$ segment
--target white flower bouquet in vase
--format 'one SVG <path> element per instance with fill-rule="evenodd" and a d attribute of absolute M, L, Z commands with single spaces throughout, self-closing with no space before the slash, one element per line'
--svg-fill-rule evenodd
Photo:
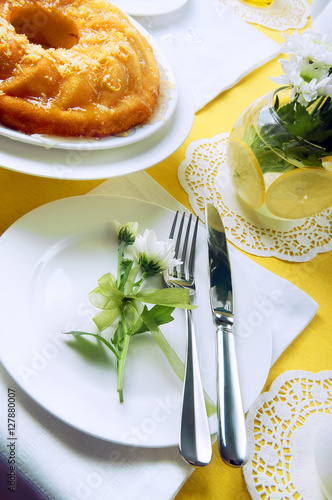
<path fill-rule="evenodd" d="M 270 78 L 282 86 L 258 99 L 243 112 L 236 122 L 230 135 L 227 150 L 227 161 L 237 193 L 245 203 L 254 209 L 271 217 L 289 220 L 306 219 L 332 206 L 332 37 L 327 35 L 306 30 L 302 35 L 295 33 L 291 36 L 287 36 L 282 50 L 290 55 L 289 59 L 280 59 L 284 74 L 278 78 Z"/>

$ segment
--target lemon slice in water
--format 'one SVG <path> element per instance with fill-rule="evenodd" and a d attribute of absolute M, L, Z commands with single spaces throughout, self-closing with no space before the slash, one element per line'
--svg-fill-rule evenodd
<path fill-rule="evenodd" d="M 322 164 L 325 169 L 331 172 L 332 172 L 332 156 L 330 156 L 322 159 Z"/>
<path fill-rule="evenodd" d="M 281 175 L 268 188 L 266 195 L 266 208 L 274 215 L 286 219 L 300 219 L 312 216 L 326 209 L 332 205 L 332 173 L 325 170 L 312 168 L 298 168 Z"/>
<path fill-rule="evenodd" d="M 264 178 L 257 159 L 255 155 L 247 144 L 239 138 L 229 139 L 227 157 L 228 165 L 231 171 L 234 183 L 235 183 L 238 194 L 248 205 L 255 209 L 260 207 L 264 203 L 265 187 Z"/>

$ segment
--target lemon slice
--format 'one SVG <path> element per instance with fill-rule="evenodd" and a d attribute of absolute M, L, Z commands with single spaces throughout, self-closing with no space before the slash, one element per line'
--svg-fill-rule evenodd
<path fill-rule="evenodd" d="M 332 156 L 329 156 L 322 159 L 322 164 L 325 169 L 331 172 L 332 172 Z"/>
<path fill-rule="evenodd" d="M 247 144 L 239 138 L 229 139 L 227 155 L 227 161 L 239 196 L 250 206 L 255 209 L 260 207 L 264 203 L 265 187 L 264 178 L 257 159 L 255 155 Z"/>
<path fill-rule="evenodd" d="M 274 215 L 286 219 L 300 219 L 312 216 L 326 209 L 332 205 L 332 173 L 325 170 L 312 168 L 303 168 L 290 171 L 277 178 L 269 187 L 266 194 L 266 208 Z"/>

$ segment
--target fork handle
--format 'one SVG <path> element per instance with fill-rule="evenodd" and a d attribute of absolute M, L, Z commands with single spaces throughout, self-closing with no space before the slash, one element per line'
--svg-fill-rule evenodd
<path fill-rule="evenodd" d="M 186 310 L 187 334 L 187 346 L 182 408 L 181 419 L 179 448 L 182 455 L 188 463 L 194 466 L 205 466 L 210 463 L 212 456 L 212 447 L 209 426 L 200 374 L 192 310 Z"/>
<path fill-rule="evenodd" d="M 235 467 L 241 467 L 248 461 L 248 453 L 245 418 L 243 407 L 241 391 L 236 358 L 234 335 L 230 328 L 219 325 L 217 331 L 218 375 L 217 373 L 218 429 L 218 441 L 219 451 L 222 459 L 228 464 Z"/>

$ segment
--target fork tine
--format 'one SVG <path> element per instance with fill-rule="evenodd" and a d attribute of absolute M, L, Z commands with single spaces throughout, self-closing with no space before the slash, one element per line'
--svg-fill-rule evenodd
<path fill-rule="evenodd" d="M 178 259 L 179 252 L 181 240 L 182 231 L 184 219 L 184 213 L 183 215 L 180 224 L 177 236 L 176 237 L 174 253 L 174 258 Z M 174 239 L 175 232 L 177 224 L 177 220 L 179 215 L 179 210 L 177 210 L 174 217 L 169 235 L 169 239 Z M 177 275 L 177 266 L 172 267 L 174 268 L 169 268 L 168 271 L 168 275 L 176 277 Z"/>
<path fill-rule="evenodd" d="M 179 258 L 179 252 L 181 241 L 183 227 L 184 223 L 185 213 L 183 213 L 178 231 L 175 247 L 175 258 Z"/>
<path fill-rule="evenodd" d="M 194 264 L 196 249 L 197 236 L 198 228 L 199 217 L 197 215 L 195 224 L 194 229 L 190 254 L 189 258 L 188 267 L 189 278 L 193 278 L 193 272 Z"/>
<path fill-rule="evenodd" d="M 184 240 L 182 252 L 182 256 L 181 258 L 182 262 L 180 270 L 181 274 L 185 274 L 185 269 L 186 257 L 190 232 L 192 216 L 192 214 L 190 214 L 187 225 L 187 228 Z"/>
<path fill-rule="evenodd" d="M 175 214 L 171 228 L 171 230 L 169 236 L 170 239 L 173 239 L 176 225 L 178 216 L 179 215 L 179 211 L 177 210 L 176 214 Z"/>
<path fill-rule="evenodd" d="M 189 260 L 186 259 L 188 250 L 192 221 L 192 213 L 190 213 L 183 242 L 182 249 L 181 262 L 180 267 L 174 267 L 173 269 L 169 269 L 169 274 L 175 277 L 178 276 L 178 270 L 180 275 L 185 279 L 185 273 L 187 269 L 189 279 L 193 279 L 193 272 L 195 256 L 197 236 L 199 217 L 196 217 L 196 221 L 194 227 L 190 249 Z M 183 229 L 186 216 L 186 211 L 182 215 L 176 237 L 175 246 L 175 253 L 174 255 L 178 260 L 181 247 Z M 177 221 L 179 214 L 179 210 L 175 214 L 170 231 L 169 238 L 173 239 L 176 232 Z"/>

